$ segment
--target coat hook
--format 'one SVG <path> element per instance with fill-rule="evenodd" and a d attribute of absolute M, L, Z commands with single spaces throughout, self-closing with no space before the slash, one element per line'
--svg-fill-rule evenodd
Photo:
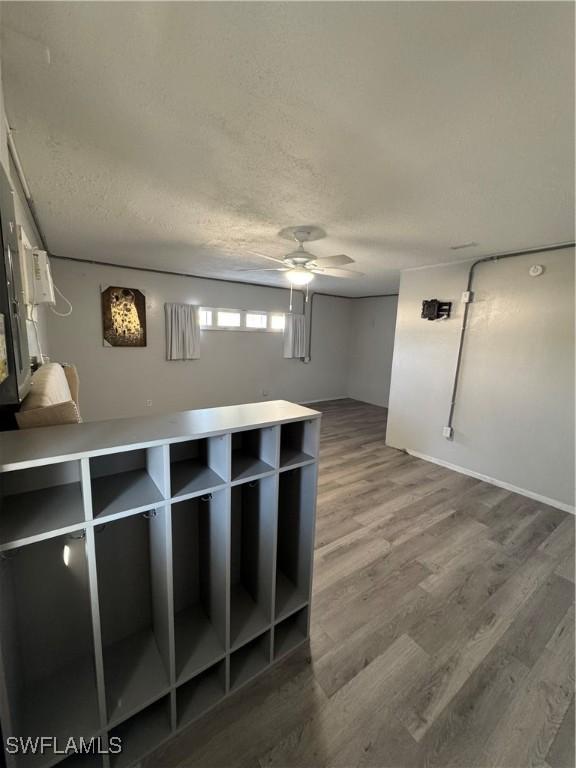
<path fill-rule="evenodd" d="M 154 509 L 142 513 L 142 517 L 146 519 L 151 519 L 156 517 L 157 515 L 157 511 L 158 510 Z"/>
<path fill-rule="evenodd" d="M 212 492 L 201 497 L 200 501 L 206 502 L 210 501 L 213 499 L 213 495 Z"/>

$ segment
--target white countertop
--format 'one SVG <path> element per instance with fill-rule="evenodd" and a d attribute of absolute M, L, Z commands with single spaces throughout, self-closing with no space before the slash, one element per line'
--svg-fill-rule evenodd
<path fill-rule="evenodd" d="M 264 427 L 285 422 L 317 418 L 322 414 L 311 409 L 282 400 L 186 411 L 162 415 L 108 420 L 0 433 L 0 473 L 51 463 L 55 463 L 108 453 L 112 450 L 132 450 L 166 443 L 206 437 L 221 433 Z"/>

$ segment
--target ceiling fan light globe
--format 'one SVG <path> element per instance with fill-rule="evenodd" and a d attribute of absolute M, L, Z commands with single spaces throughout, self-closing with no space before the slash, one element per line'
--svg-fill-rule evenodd
<path fill-rule="evenodd" d="M 289 281 L 293 285 L 300 286 L 304 286 L 310 283 L 314 278 L 314 274 L 307 270 L 300 268 L 296 268 L 289 270 L 285 273 Z"/>

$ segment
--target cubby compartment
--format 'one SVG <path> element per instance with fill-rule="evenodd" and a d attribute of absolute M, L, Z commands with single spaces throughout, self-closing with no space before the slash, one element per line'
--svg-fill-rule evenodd
<path fill-rule="evenodd" d="M 274 529 L 277 498 L 277 481 L 275 476 L 234 486 L 231 490 L 231 547 L 230 580 L 230 644 L 233 649 L 260 633 L 270 625 L 271 619 Z"/>
<path fill-rule="evenodd" d="M 300 645 L 307 639 L 308 631 L 308 608 L 306 607 L 292 614 L 275 625 L 274 632 L 274 661 L 287 654 Z"/>
<path fill-rule="evenodd" d="M 163 693 L 169 686 L 169 626 L 170 616 L 167 585 L 167 525 L 165 508 L 116 520 L 95 528 L 96 552 L 101 631 L 108 719 L 113 723 L 127 716 L 139 707 Z"/>
<path fill-rule="evenodd" d="M 232 653 L 230 659 L 230 688 L 233 690 L 239 687 L 260 673 L 270 664 L 271 646 L 271 636 L 270 632 L 266 632 L 247 643 Z"/>
<path fill-rule="evenodd" d="M 229 514 L 227 507 L 227 492 L 219 491 L 204 497 L 183 501 L 172 505 L 173 591 L 174 607 L 176 675 L 177 681 L 182 681 L 221 658 L 225 655 L 227 602 L 226 581 Z"/>
<path fill-rule="evenodd" d="M 281 425 L 280 447 L 280 467 L 283 468 L 314 460 L 317 454 L 319 422 L 316 420 L 301 421 L 288 423 Z"/>
<path fill-rule="evenodd" d="M 171 732 L 170 707 L 170 696 L 165 696 L 118 725 L 109 734 L 110 738 L 120 738 L 122 746 L 121 753 L 111 755 L 111 768 L 128 768 L 144 757 L 162 742 L 170 736 Z"/>
<path fill-rule="evenodd" d="M 100 729 L 86 544 L 81 532 L 72 536 L 53 537 L 6 553 L 0 561 L 0 624 L 2 639 L 1 646 L 5 688 L 10 702 L 9 716 L 3 723 L 3 736 L 30 737 L 50 735 L 57 738 L 60 747 L 70 738 L 88 737 Z M 48 751 L 45 755 L 19 755 L 9 762 L 19 765 L 43 766 L 55 761 L 55 755 Z"/>
<path fill-rule="evenodd" d="M 210 438 L 186 441 L 170 445 L 170 464 L 171 496 L 175 497 L 195 494 L 211 490 L 224 484 L 228 476 L 228 436 L 217 436 Z"/>
<path fill-rule="evenodd" d="M 94 742 L 95 746 L 94 751 L 86 752 L 72 753 L 66 758 L 64 762 L 58 764 L 65 768 L 103 768 L 104 763 L 103 758 L 103 754 L 98 752 L 97 744 L 100 743 L 103 751 L 105 747 L 104 741 L 101 737 L 99 742 L 97 737 Z"/>
<path fill-rule="evenodd" d="M 289 471 L 280 474 L 277 539 L 275 618 L 280 619 L 303 606 L 309 601 L 315 513 L 316 475 L 316 464 Z"/>
<path fill-rule="evenodd" d="M 272 471 L 276 465 L 278 431 L 276 427 L 247 430 L 232 434 L 232 481 L 242 481 Z"/>
<path fill-rule="evenodd" d="M 182 727 L 194 720 L 207 710 L 219 702 L 226 695 L 226 662 L 224 660 L 205 670 L 177 688 L 177 715 L 178 727 Z"/>
<path fill-rule="evenodd" d="M 55 536 L 80 524 L 85 520 L 81 482 L 80 460 L 18 470 L 0 475 L 0 551 L 36 541 L 47 535 Z"/>
<path fill-rule="evenodd" d="M 99 518 L 124 512 L 141 510 L 161 503 L 164 499 L 163 490 L 164 483 L 163 450 L 160 446 L 154 448 L 134 450 L 94 457 L 90 459 L 93 517 Z"/>

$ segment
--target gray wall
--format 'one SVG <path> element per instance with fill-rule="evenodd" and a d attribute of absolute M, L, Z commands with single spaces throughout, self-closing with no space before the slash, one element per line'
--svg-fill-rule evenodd
<path fill-rule="evenodd" d="M 397 305 L 397 296 L 356 299 L 351 303 L 351 341 L 349 361 L 348 394 L 352 398 L 384 407 L 388 406 Z"/>
<path fill-rule="evenodd" d="M 201 359 L 197 361 L 169 362 L 165 360 L 164 303 L 179 301 L 209 306 L 288 311 L 288 290 L 158 274 L 52 259 L 54 281 L 74 305 L 73 314 L 66 319 L 47 314 L 50 355 L 53 360 L 74 362 L 78 367 L 81 381 L 80 406 L 84 420 L 92 420 L 281 398 L 299 402 L 340 397 L 347 395 L 348 357 L 350 333 L 350 300 L 317 295 L 314 301 L 313 358 L 309 364 L 282 358 L 282 334 L 252 332 L 202 331 Z M 142 289 L 147 299 L 148 346 L 142 349 L 106 348 L 102 345 L 100 289 L 111 285 L 123 285 Z M 301 294 L 297 294 L 295 309 L 301 310 Z"/>
<path fill-rule="evenodd" d="M 461 382 L 456 409 L 454 441 L 442 437 L 442 427 L 446 424 L 462 314 L 461 294 L 466 284 L 468 263 L 411 271 L 402 273 L 393 361 L 387 441 L 391 446 L 411 450 L 570 506 L 574 502 L 574 249 L 522 257 L 481 265 L 477 270 L 474 301 L 470 311 L 470 323 L 464 350 Z M 431 322 L 420 319 L 421 302 L 428 297 L 454 301 L 454 316 L 448 321 Z M 543 264 L 545 275 L 534 279 L 527 274 L 531 264 Z"/>

